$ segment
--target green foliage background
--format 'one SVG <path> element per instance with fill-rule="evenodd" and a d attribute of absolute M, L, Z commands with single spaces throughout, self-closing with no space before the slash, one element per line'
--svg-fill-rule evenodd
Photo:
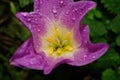
<path fill-rule="evenodd" d="M 27 69 L 22 69 L 15 67 L 11 66 L 9 62 L 10 57 L 12 56 L 17 48 L 18 47 L 30 36 L 30 32 L 25 28 L 23 24 L 22 24 L 17 20 L 15 16 L 16 12 L 23 11 L 32 11 L 33 9 L 33 0 L 0 0 L 0 80 L 120 80 L 120 0 L 93 0 L 98 4 L 96 8 L 89 12 L 86 16 L 83 21 L 83 23 L 88 24 L 90 27 L 91 31 L 90 35 L 92 42 L 96 43 L 97 42 L 107 42 L 110 46 L 110 47 L 107 53 L 99 59 L 96 61 L 88 65 L 80 67 L 75 67 L 64 64 L 60 66 L 53 70 L 51 74 L 47 75 L 44 75 L 42 71 L 31 70 Z"/>

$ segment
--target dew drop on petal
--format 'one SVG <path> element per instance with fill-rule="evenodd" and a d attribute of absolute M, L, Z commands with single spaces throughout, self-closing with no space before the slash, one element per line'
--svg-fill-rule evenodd
<path fill-rule="evenodd" d="M 92 58 L 95 58 L 95 56 L 92 56 Z"/>
<path fill-rule="evenodd" d="M 39 9 L 35 10 L 38 12 L 39 12 Z"/>
<path fill-rule="evenodd" d="M 28 18 L 27 21 L 31 21 L 31 18 Z"/>
<path fill-rule="evenodd" d="M 55 15 L 57 12 L 57 11 L 55 7 L 54 6 L 52 11 Z"/>
<path fill-rule="evenodd" d="M 72 19 L 74 22 L 76 18 L 74 17 Z"/>
<path fill-rule="evenodd" d="M 33 12 L 32 13 L 31 11 L 30 16 L 33 17 Z"/>
<path fill-rule="evenodd" d="M 63 4 L 65 2 L 62 0 L 60 2 L 60 4 Z"/>
<path fill-rule="evenodd" d="M 76 11 L 74 10 L 73 8 L 72 12 Z"/>
<path fill-rule="evenodd" d="M 40 29 L 38 29 L 38 32 L 40 32 Z"/>
<path fill-rule="evenodd" d="M 87 57 L 87 56 L 88 55 L 84 55 L 83 57 L 85 61 Z"/>
<path fill-rule="evenodd" d="M 86 56 L 88 55 L 84 55 L 84 58 L 88 57 Z"/>
<path fill-rule="evenodd" d="M 36 21 L 39 19 L 35 18 L 35 22 Z"/>
<path fill-rule="evenodd" d="M 79 10 L 77 9 L 76 7 L 75 11 Z"/>
<path fill-rule="evenodd" d="M 44 2 L 40 1 L 40 5 L 41 4 Z"/>
<path fill-rule="evenodd" d="M 30 58 L 30 64 L 34 64 L 35 60 L 33 57 L 31 60 Z"/>
<path fill-rule="evenodd" d="M 22 13 L 25 18 L 27 15 L 27 13 Z"/>
<path fill-rule="evenodd" d="M 86 32 L 88 30 L 85 29 L 82 31 Z"/>

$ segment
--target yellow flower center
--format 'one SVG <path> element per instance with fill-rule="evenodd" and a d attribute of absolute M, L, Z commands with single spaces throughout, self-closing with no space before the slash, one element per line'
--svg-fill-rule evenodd
<path fill-rule="evenodd" d="M 74 53 L 77 51 L 80 45 L 80 43 L 79 45 L 75 38 L 75 31 L 77 30 L 67 28 L 65 25 L 58 23 L 60 22 L 52 21 L 53 22 L 48 22 L 50 23 L 46 25 L 46 31 L 44 35 L 43 33 L 42 37 L 41 35 L 39 39 L 41 43 L 40 49 L 38 45 L 39 51 L 43 51 L 44 52 L 46 56 L 51 57 L 57 58 L 60 57 L 70 58 L 73 57 Z"/>
<path fill-rule="evenodd" d="M 72 45 L 71 39 L 72 35 L 71 37 L 71 32 L 68 31 L 68 33 L 67 31 L 65 35 L 64 33 L 64 37 L 62 36 L 61 35 L 62 31 L 60 34 L 60 30 L 61 29 L 57 28 L 56 27 L 55 32 L 54 31 L 52 36 L 47 36 L 47 39 L 46 39 L 48 43 L 49 47 L 49 49 L 48 53 L 52 55 L 53 54 L 61 55 L 62 53 L 74 51 L 72 50 L 74 49 Z"/>

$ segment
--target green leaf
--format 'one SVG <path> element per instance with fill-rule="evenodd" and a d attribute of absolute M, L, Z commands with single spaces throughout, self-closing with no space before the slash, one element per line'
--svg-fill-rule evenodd
<path fill-rule="evenodd" d="M 16 8 L 13 2 L 10 2 L 10 8 L 12 13 L 15 14 L 16 14 Z"/>
<path fill-rule="evenodd" d="M 101 2 L 105 4 L 103 5 L 109 10 L 114 13 L 119 14 L 120 14 L 120 0 L 101 0 Z"/>
<path fill-rule="evenodd" d="M 114 49 L 110 49 L 107 53 L 98 60 L 98 64 L 99 62 L 102 67 L 103 65 L 107 68 L 107 67 L 116 66 L 116 67 L 120 64 L 119 59 L 120 59 L 119 55 Z M 104 64 L 107 64 L 105 65 Z M 103 63 L 103 62 L 104 62 L 104 63 Z"/>
<path fill-rule="evenodd" d="M 114 67 L 116 67 L 117 68 L 120 63 L 119 59 L 120 61 L 119 53 L 117 53 L 114 49 L 110 49 L 106 54 L 105 52 L 105 56 L 104 54 L 99 60 L 98 58 L 97 62 L 95 62 L 92 66 L 92 67 L 94 70 L 99 72 L 107 68 Z"/>
<path fill-rule="evenodd" d="M 103 42 L 107 42 L 106 38 L 104 37 L 92 37 L 91 41 L 94 43 Z"/>
<path fill-rule="evenodd" d="M 120 15 L 117 16 L 112 20 L 110 24 L 110 29 L 111 27 L 112 31 L 116 33 L 120 33 Z"/>
<path fill-rule="evenodd" d="M 119 47 L 120 45 L 120 35 L 119 36 L 118 35 L 116 39 L 116 43 Z"/>
<path fill-rule="evenodd" d="M 112 70 L 112 69 L 109 69 L 105 70 L 102 74 L 102 80 L 118 80 L 117 76 L 116 75 L 115 71 Z"/>
<path fill-rule="evenodd" d="M 9 76 L 5 76 L 4 79 L 5 80 L 10 80 Z"/>
<path fill-rule="evenodd" d="M 104 24 L 101 22 L 96 20 L 92 20 L 85 18 L 87 19 L 84 19 L 83 23 L 88 24 L 90 26 L 91 32 L 90 34 L 93 38 L 95 36 L 96 37 L 105 35 L 107 32 L 107 31 Z"/>
<path fill-rule="evenodd" d="M 34 0 L 19 0 L 20 6 L 23 7 L 24 7 L 30 4 L 31 2 L 32 4 Z"/>
<path fill-rule="evenodd" d="M 119 59 L 119 55 L 114 49 L 110 49 L 100 60 L 101 61 L 106 61 L 104 60 L 113 61 L 118 61 Z"/>
<path fill-rule="evenodd" d="M 102 18 L 103 17 L 102 13 L 97 9 L 95 7 L 94 9 L 90 11 L 87 15 L 87 18 L 93 20 L 95 16 L 97 18 Z"/>
<path fill-rule="evenodd" d="M 97 9 L 94 13 L 97 18 L 102 18 L 102 13 L 98 10 Z"/>

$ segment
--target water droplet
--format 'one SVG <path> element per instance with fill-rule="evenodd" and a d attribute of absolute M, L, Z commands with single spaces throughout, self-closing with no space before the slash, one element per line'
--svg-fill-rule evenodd
<path fill-rule="evenodd" d="M 54 9 L 53 8 L 53 13 L 57 13 L 58 12 Z"/>
<path fill-rule="evenodd" d="M 88 30 L 85 29 L 82 31 L 86 32 Z"/>
<path fill-rule="evenodd" d="M 33 16 L 33 12 L 30 12 L 30 15 Z"/>
<path fill-rule="evenodd" d="M 84 58 L 88 57 L 86 56 L 88 55 L 84 55 Z"/>
<path fill-rule="evenodd" d="M 41 4 L 44 2 L 40 1 L 40 5 Z"/>
<path fill-rule="evenodd" d="M 75 12 L 76 11 L 79 9 L 75 8 Z"/>
<path fill-rule="evenodd" d="M 54 7 L 53 6 L 53 10 L 52 10 L 55 15 L 57 12 L 56 8 Z"/>
<path fill-rule="evenodd" d="M 87 55 L 84 55 L 83 58 L 85 61 L 87 57 Z"/>
<path fill-rule="evenodd" d="M 72 12 L 76 11 L 74 10 L 73 8 Z"/>
<path fill-rule="evenodd" d="M 33 57 L 31 60 L 30 58 L 30 64 L 34 64 L 35 60 Z"/>
<path fill-rule="evenodd" d="M 22 13 L 25 18 L 27 15 L 27 13 Z"/>
<path fill-rule="evenodd" d="M 38 29 L 38 32 L 40 32 L 40 29 Z"/>
<path fill-rule="evenodd" d="M 92 58 L 95 58 L 95 56 L 92 56 Z"/>
<path fill-rule="evenodd" d="M 77 12 L 79 10 L 76 8 L 71 11 L 73 12 Z"/>
<path fill-rule="evenodd" d="M 74 17 L 72 18 L 73 22 L 76 18 Z"/>
<path fill-rule="evenodd" d="M 26 17 L 26 15 L 22 15 L 25 17 Z"/>
<path fill-rule="evenodd" d="M 29 21 L 31 21 L 31 18 L 26 19 Z"/>
<path fill-rule="evenodd" d="M 63 4 L 65 2 L 62 0 L 60 2 L 60 4 Z"/>
<path fill-rule="evenodd" d="M 35 18 L 35 22 L 36 21 L 39 19 Z"/>
<path fill-rule="evenodd" d="M 39 9 L 36 9 L 37 12 L 39 12 Z"/>

